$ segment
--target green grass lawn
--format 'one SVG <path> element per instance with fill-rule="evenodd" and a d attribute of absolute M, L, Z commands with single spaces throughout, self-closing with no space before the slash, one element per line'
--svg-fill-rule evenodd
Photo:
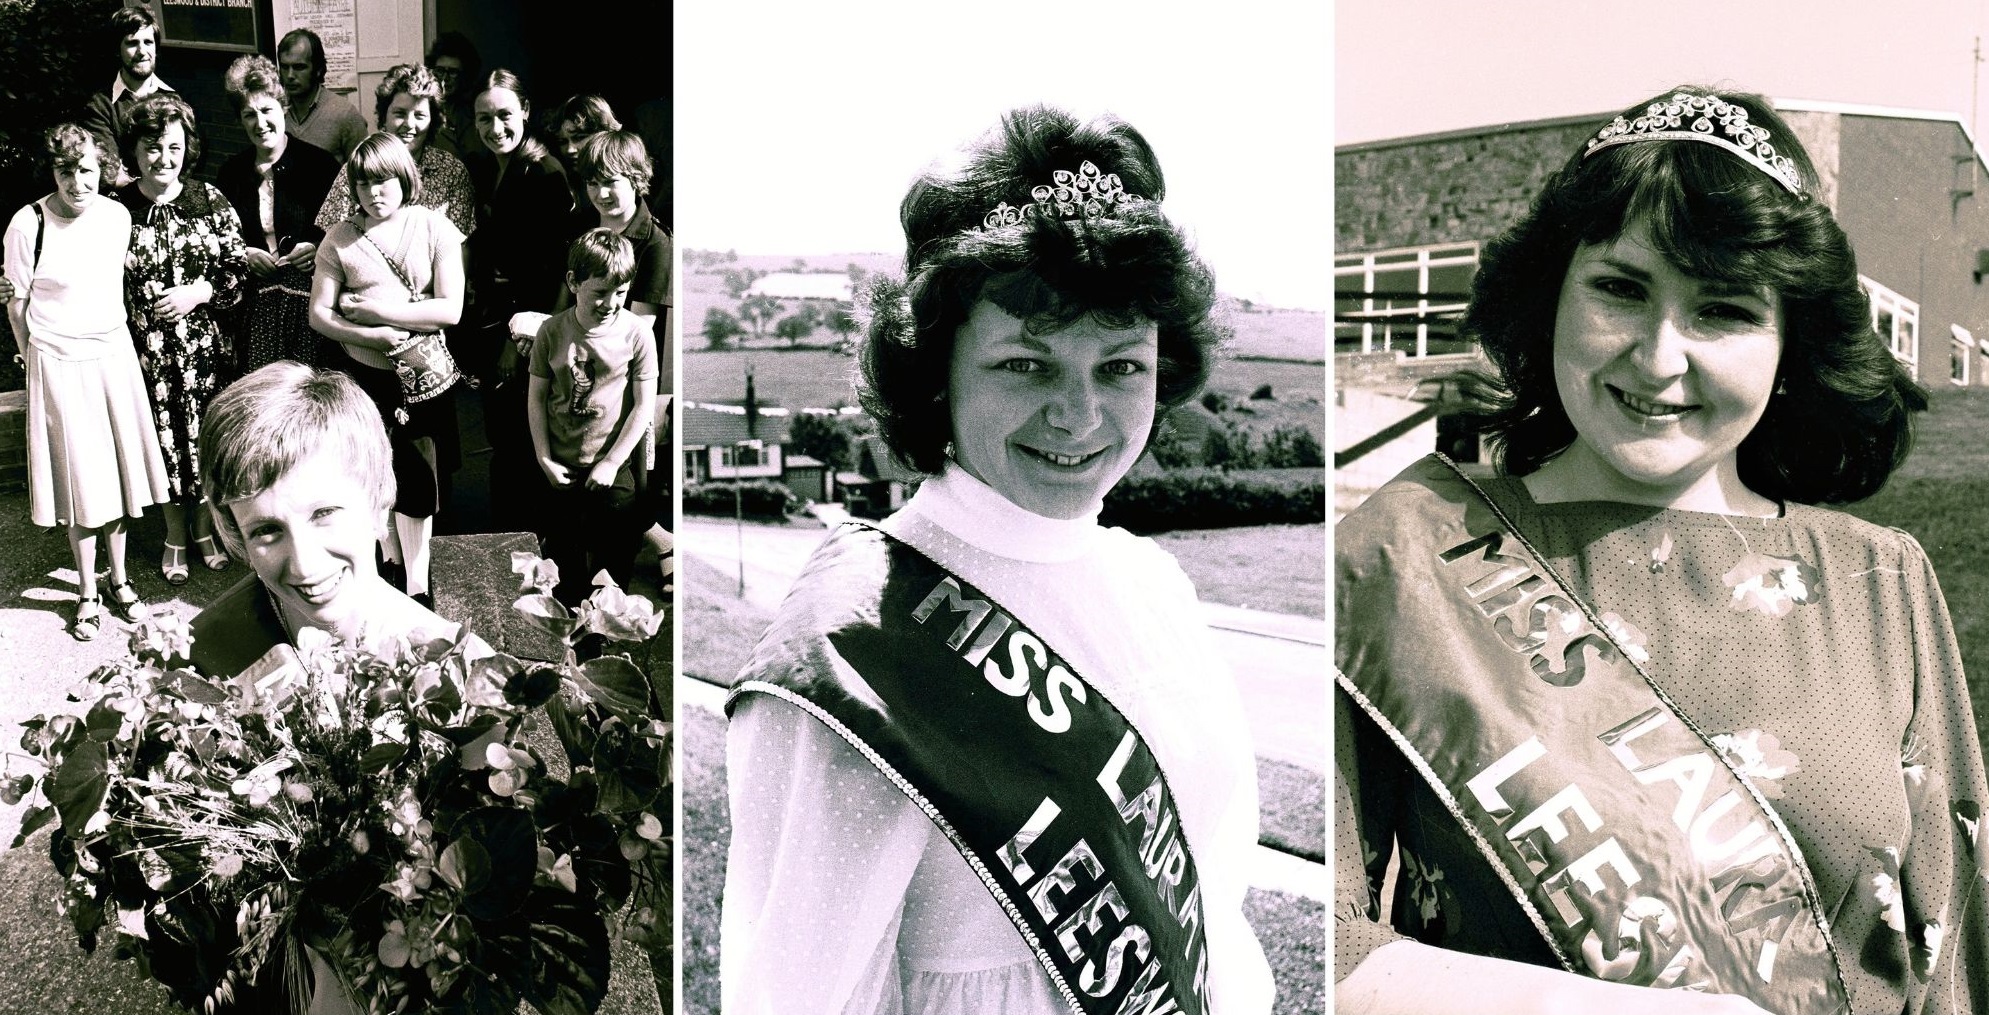
<path fill-rule="evenodd" d="M 1232 529 L 1187 530 L 1157 535 L 1156 541 L 1175 556 L 1196 587 L 1202 601 L 1324 619 L 1325 525 L 1262 526 Z"/>
<path fill-rule="evenodd" d="M 1934 393 L 1932 408 L 1916 418 L 1916 447 L 1903 468 L 1877 496 L 1845 509 L 1863 518 L 1906 530 L 1919 540 L 1937 571 L 1955 627 L 1980 733 L 1989 714 L 1989 538 L 1985 538 L 1982 509 L 1989 501 L 1989 408 L 1989 389 L 1960 389 L 1943 386 Z"/>

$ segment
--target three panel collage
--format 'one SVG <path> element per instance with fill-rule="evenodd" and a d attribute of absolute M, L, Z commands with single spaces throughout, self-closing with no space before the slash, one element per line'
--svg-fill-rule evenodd
<path fill-rule="evenodd" d="M 21 0 L 0 3 L 0 303 L 0 1013 L 1083 1015 L 1588 1012 L 1989 1012 L 1989 838 L 1981 715 L 1989 699 L 1989 560 L 1975 510 L 1989 495 L 1989 192 L 1977 118 L 1988 7 L 1945 0 L 1891 23 L 1846 9 L 1681 1 L 1657 38 L 1647 10 L 1556 0 L 1467 9 L 1439 0 L 974 6 L 493 0 Z"/>

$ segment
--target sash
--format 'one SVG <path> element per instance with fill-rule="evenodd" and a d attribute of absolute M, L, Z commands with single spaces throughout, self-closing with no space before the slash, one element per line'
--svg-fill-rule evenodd
<path fill-rule="evenodd" d="M 989 597 L 907 544 L 865 525 L 847 525 L 819 548 L 777 618 L 728 699 L 728 708 L 751 692 L 773 695 L 806 710 L 850 743 L 934 822 L 1000 904 L 1075 1014 L 1200 1015 L 1206 1011 L 1207 954 L 1197 869 L 1179 825 L 1175 803 L 1153 755 L 1124 716 L 1042 639 Z"/>
<path fill-rule="evenodd" d="M 1572 594 L 1497 503 L 1445 457 L 1448 474 L 1427 467 L 1417 479 L 1428 488 L 1430 543 L 1386 556 L 1342 606 L 1339 686 L 1389 736 L 1457 819 L 1567 970 L 1629 984 L 1737 994 L 1782 1015 L 1849 1011 L 1838 960 L 1812 876 L 1781 817 L 1613 636 L 1597 612 Z M 1434 638 L 1390 628 L 1389 617 L 1428 617 L 1417 630 L 1443 632 Z"/>

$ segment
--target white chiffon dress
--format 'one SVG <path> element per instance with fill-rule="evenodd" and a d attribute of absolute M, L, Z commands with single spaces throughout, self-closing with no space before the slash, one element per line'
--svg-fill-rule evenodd
<path fill-rule="evenodd" d="M 728 733 L 727 758 L 732 828 L 721 930 L 721 980 L 726 1014 L 1051 1015 L 1070 1011 L 994 898 L 927 817 L 837 733 L 786 701 L 755 693 L 736 704 Z M 1149 540 L 1097 525 L 1095 514 L 1069 522 L 1030 515 L 951 463 L 883 527 L 977 587 L 1043 637 L 1138 727 L 1168 777 L 1203 888 L 1210 1010 L 1217 1015 L 1268 1013 L 1274 988 L 1264 956 L 1242 912 L 1249 859 L 1259 831 L 1254 753 L 1236 687 L 1200 616 L 1192 586 L 1172 557 Z"/>

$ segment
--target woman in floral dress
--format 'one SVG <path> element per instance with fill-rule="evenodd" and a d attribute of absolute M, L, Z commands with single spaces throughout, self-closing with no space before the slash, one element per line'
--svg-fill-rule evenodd
<path fill-rule="evenodd" d="M 398 137 L 414 157 L 421 177 L 420 196 L 412 203 L 443 213 L 462 235 L 467 237 L 475 230 L 475 190 L 470 176 L 461 159 L 431 142 L 445 127 L 442 85 L 427 68 L 419 65 L 400 65 L 391 69 L 377 90 L 376 114 L 381 131 Z M 316 219 L 317 226 L 327 232 L 340 222 L 351 219 L 359 210 L 347 178 L 347 168 L 340 167 Z"/>
<path fill-rule="evenodd" d="M 137 178 L 119 190 L 119 198 L 130 211 L 133 225 L 125 275 L 125 299 L 168 473 L 170 500 L 161 508 L 168 527 L 160 566 L 163 577 L 173 585 L 187 582 L 188 509 L 193 507 L 193 544 L 208 569 L 223 570 L 229 558 L 215 542 L 209 513 L 202 507 L 198 442 L 201 413 L 231 374 L 232 346 L 211 312 L 240 302 L 246 264 L 239 218 L 228 200 L 212 185 L 184 178 L 185 169 L 199 157 L 199 141 L 194 113 L 182 98 L 168 91 L 142 100 L 131 113 L 126 158 L 137 170 Z"/>

